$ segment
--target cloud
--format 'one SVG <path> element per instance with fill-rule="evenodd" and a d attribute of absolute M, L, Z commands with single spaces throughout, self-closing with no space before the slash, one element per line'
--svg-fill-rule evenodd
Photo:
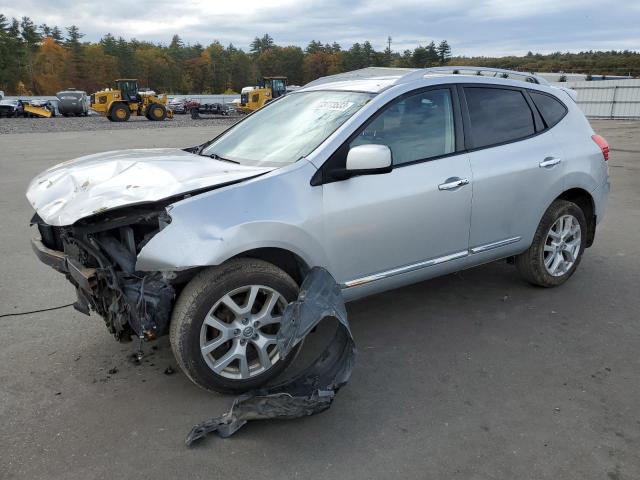
<path fill-rule="evenodd" d="M 340 43 L 345 49 L 355 42 L 369 41 L 378 49 L 385 48 L 388 35 L 393 37 L 393 50 L 413 49 L 416 45 L 447 39 L 456 55 L 494 55 L 523 54 L 530 50 L 538 52 L 571 51 L 598 49 L 638 49 L 640 42 L 640 8 L 632 2 L 610 2 L 604 8 L 601 0 L 397 0 L 389 3 L 378 0 L 316 0 L 312 4 L 291 0 L 254 1 L 204 0 L 113 0 L 109 2 L 96 2 L 85 0 L 24 0 L 0 7 L 0 11 L 9 17 L 30 16 L 37 23 L 64 26 L 76 24 L 85 35 L 86 40 L 95 41 L 107 34 L 168 44 L 173 34 L 179 34 L 185 42 L 207 44 L 215 40 L 247 49 L 253 38 L 268 32 L 280 45 L 292 44 L 304 47 L 311 40 Z"/>

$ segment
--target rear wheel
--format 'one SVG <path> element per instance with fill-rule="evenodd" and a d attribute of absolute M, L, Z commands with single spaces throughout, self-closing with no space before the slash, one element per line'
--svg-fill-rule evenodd
<path fill-rule="evenodd" d="M 553 287 L 564 283 L 576 270 L 581 260 L 585 247 L 586 241 L 587 225 L 584 213 L 578 205 L 565 200 L 556 200 L 546 211 L 536 231 L 532 245 L 526 252 L 517 256 L 515 262 L 519 272 L 525 280 L 535 285 L 546 287 Z"/>
<path fill-rule="evenodd" d="M 282 372 L 296 355 L 293 351 L 284 361 L 280 356 L 275 342 L 285 306 L 296 298 L 298 287 L 291 277 L 280 269 L 265 261 L 247 258 L 233 260 L 219 266 L 204 270 L 194 277 L 184 289 L 175 304 L 171 319 L 170 340 L 175 357 L 180 367 L 191 380 L 202 388 L 224 393 L 241 392 L 259 387 Z"/>
<path fill-rule="evenodd" d="M 157 103 L 152 103 L 147 109 L 147 119 L 154 121 L 160 121 L 164 120 L 167 116 L 167 112 L 165 107 L 161 104 Z"/>
<path fill-rule="evenodd" d="M 121 122 L 128 121 L 130 117 L 130 111 L 127 105 L 123 103 L 116 103 L 111 109 L 109 116 L 109 120 L 116 122 Z"/>

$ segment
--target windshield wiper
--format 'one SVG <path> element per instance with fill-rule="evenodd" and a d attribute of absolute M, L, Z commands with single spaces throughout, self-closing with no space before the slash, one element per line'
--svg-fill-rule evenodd
<path fill-rule="evenodd" d="M 227 162 L 236 164 L 240 164 L 240 162 L 222 157 L 214 153 L 208 156 L 210 157 L 210 158 Z"/>

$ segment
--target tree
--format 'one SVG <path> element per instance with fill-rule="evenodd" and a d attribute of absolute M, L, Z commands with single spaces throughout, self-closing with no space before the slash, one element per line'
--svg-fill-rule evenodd
<path fill-rule="evenodd" d="M 34 23 L 30 18 L 25 16 L 26 17 L 22 17 L 20 24 L 21 31 L 21 35 L 27 47 L 31 53 L 35 53 L 38 49 L 39 45 L 42 40 L 42 35 L 38 31 L 38 29 Z"/>
<path fill-rule="evenodd" d="M 69 52 L 61 46 L 51 37 L 46 37 L 42 42 L 42 44 L 34 59 L 34 81 L 36 94 L 52 94 L 65 88 L 66 86 L 66 71 L 69 54 Z"/>
<path fill-rule="evenodd" d="M 83 63 L 84 66 L 90 74 L 86 78 L 83 87 L 87 92 L 94 92 L 111 85 L 114 79 L 121 76 L 118 70 L 118 62 L 116 57 L 107 53 L 100 43 L 87 45 L 82 52 L 84 56 Z M 72 79 L 68 79 L 69 84 L 64 88 L 75 85 L 76 80 Z"/>
<path fill-rule="evenodd" d="M 288 79 L 288 83 L 294 85 L 301 85 L 304 80 L 304 53 L 300 47 L 294 46 L 288 46 L 280 49 L 278 54 L 280 58 L 279 62 L 281 69 L 280 74 L 286 76 Z M 339 51 L 335 51 L 335 47 L 331 47 L 335 54 L 339 54 Z"/>
<path fill-rule="evenodd" d="M 255 37 L 253 42 L 251 44 L 250 49 L 251 53 L 257 56 L 264 51 L 269 49 L 274 46 L 274 41 L 272 37 L 266 32 L 261 38 Z"/>
<path fill-rule="evenodd" d="M 340 63 L 340 59 L 338 54 L 323 52 L 314 53 L 306 55 L 304 59 L 304 77 L 306 82 L 308 82 L 323 76 L 335 74 L 341 72 Z"/>
<path fill-rule="evenodd" d="M 451 57 L 451 48 L 446 40 L 442 40 L 439 44 L 437 48 L 437 54 L 439 58 L 440 64 L 445 65 Z"/>
<path fill-rule="evenodd" d="M 322 43 L 318 41 L 312 40 L 308 45 L 305 50 L 306 55 L 307 54 L 312 54 L 319 53 L 325 51 L 325 49 Z"/>
<path fill-rule="evenodd" d="M 42 37 L 38 31 L 36 26 L 32 20 L 28 17 L 24 16 L 21 20 L 20 25 L 21 34 L 24 44 L 24 48 L 22 52 L 23 64 L 25 72 L 25 78 L 30 89 L 35 91 L 36 87 L 34 80 L 33 63 L 34 57 L 39 47 Z"/>
<path fill-rule="evenodd" d="M 9 33 L 9 23 L 7 18 L 2 14 L 0 14 L 0 89 L 9 91 L 13 86 L 14 76 L 16 72 L 17 62 L 15 47 Z"/>
<path fill-rule="evenodd" d="M 62 44 L 64 39 L 61 31 L 58 26 L 54 26 L 51 31 L 50 35 L 58 44 Z"/>
<path fill-rule="evenodd" d="M 68 76 L 69 80 L 73 83 L 76 88 L 86 89 L 85 83 L 87 78 L 88 72 L 84 64 L 84 58 L 82 45 L 79 40 L 84 36 L 75 25 L 72 25 L 67 28 L 67 36 L 64 42 L 64 46 L 69 52 Z"/>
<path fill-rule="evenodd" d="M 51 33 L 52 29 L 47 24 L 43 23 L 38 27 L 42 35 L 42 37 L 47 37 L 51 36 Z"/>
<path fill-rule="evenodd" d="M 203 51 L 200 56 L 186 60 L 185 63 L 185 69 L 187 73 L 188 91 L 203 93 L 214 93 L 212 81 L 212 66 L 213 66 L 211 57 L 207 52 Z"/>
<path fill-rule="evenodd" d="M 226 52 L 229 63 L 229 85 L 228 87 L 235 91 L 240 92 L 243 87 L 253 85 L 257 76 L 257 72 L 250 56 L 240 49 L 236 49 L 231 43 L 227 48 Z"/>

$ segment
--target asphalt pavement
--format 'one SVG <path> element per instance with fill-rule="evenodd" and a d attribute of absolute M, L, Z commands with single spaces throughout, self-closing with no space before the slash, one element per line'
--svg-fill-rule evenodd
<path fill-rule="evenodd" d="M 135 345 L 114 342 L 99 317 L 82 315 L 69 308 L 0 319 L 0 479 L 182 478 L 187 479 L 283 478 L 546 479 L 587 479 L 632 480 L 640 476 L 640 122 L 599 121 L 593 127 L 610 141 L 612 190 L 608 211 L 575 276 L 559 289 L 539 289 L 522 282 L 513 266 L 498 262 L 378 295 L 348 305 L 349 317 L 359 352 L 351 381 L 339 394 L 331 409 L 322 414 L 293 421 L 252 423 L 227 440 L 212 437 L 188 450 L 183 439 L 193 424 L 226 411 L 233 398 L 198 390 L 177 368 L 166 338 L 145 347 L 147 353 L 141 366 L 130 361 Z M 0 315 L 73 303 L 74 292 L 62 276 L 38 262 L 30 249 L 28 220 L 33 213 L 23 194 L 29 180 L 45 167 L 80 155 L 119 148 L 189 146 L 213 137 L 223 126 L 8 134 L 0 134 Z"/>

